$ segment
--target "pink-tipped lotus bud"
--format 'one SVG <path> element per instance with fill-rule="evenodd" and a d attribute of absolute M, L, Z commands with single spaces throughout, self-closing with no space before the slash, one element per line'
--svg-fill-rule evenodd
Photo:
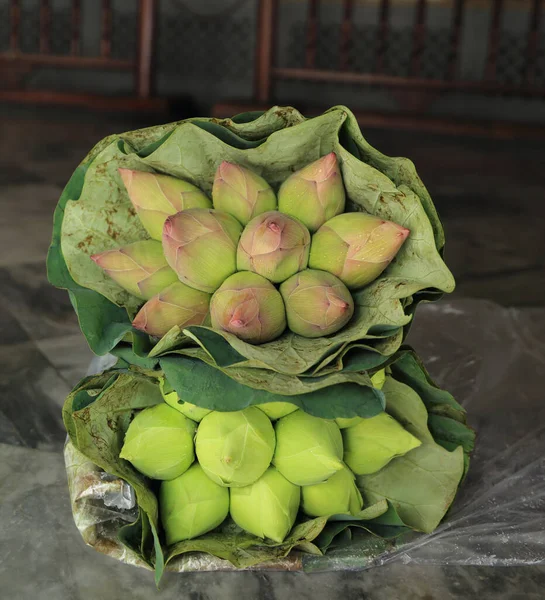
<path fill-rule="evenodd" d="M 358 289 L 372 282 L 386 269 L 409 235 L 409 230 L 395 223 L 364 213 L 346 213 L 337 216 L 327 222 L 313 235 L 309 263 L 311 268 L 327 271 L 335 275 L 351 289 Z"/>
<path fill-rule="evenodd" d="M 161 242 L 164 223 L 167 217 L 183 210 L 191 208 L 211 208 L 212 204 L 210 200 L 199 188 L 188 182 L 170 176 L 126 169 L 118 169 L 131 201 L 144 227 L 152 238 Z"/>
<path fill-rule="evenodd" d="M 262 213 L 276 209 L 276 197 L 272 189 L 264 179 L 250 170 L 223 160 L 216 172 L 212 194 L 214 208 L 228 213 L 235 217 L 239 222 L 245 225 L 253 218 Z"/>
<path fill-rule="evenodd" d="M 312 338 L 329 335 L 339 330 L 347 324 L 354 312 L 354 303 L 350 293 L 346 287 L 338 278 L 327 272 L 307 269 L 292 276 L 280 286 L 280 292 L 284 301 L 289 329 L 295 333 L 305 337 Z"/>
<path fill-rule="evenodd" d="M 133 322 L 133 327 L 153 336 L 162 337 L 173 327 L 177 325 L 181 328 L 192 325 L 202 325 L 209 313 L 210 294 L 192 288 L 178 281 L 172 284 L 150 300 L 140 309 Z"/>
<path fill-rule="evenodd" d="M 165 222 L 163 234 L 163 250 L 168 263 L 177 274 L 180 280 L 193 288 L 210 293 L 214 292 L 224 280 L 236 271 L 236 247 L 242 231 L 240 223 L 232 216 L 222 211 L 198 208 L 183 211 L 169 217 Z"/>
<path fill-rule="evenodd" d="M 240 239 L 237 252 L 237 269 L 241 271 L 246 270 L 255 272 L 275 283 L 280 283 L 299 271 L 307 267 L 310 243 L 310 234 L 308 230 L 302 223 L 295 219 L 276 211 L 271 211 L 258 216 L 251 220 L 244 230 Z"/>
<path fill-rule="evenodd" d="M 92 260 L 103 269 L 105 273 L 128 292 L 141 299 L 148 300 L 178 279 L 175 272 L 169 267 L 163 253 L 162 245 L 154 240 L 144 240 L 116 249 L 107 251 L 91 256 Z"/>
<path fill-rule="evenodd" d="M 298 219 L 312 232 L 316 231 L 324 222 L 343 212 L 345 205 L 345 192 L 340 171 L 335 154 L 332 152 L 291 175 L 281 186 L 278 193 L 278 202 L 280 211 Z"/>
<path fill-rule="evenodd" d="M 229 332 L 247 342 L 254 344 L 259 344 L 270 341 L 281 335 L 286 326 L 285 311 L 283 302 L 280 294 L 272 284 L 260 275 L 250 272 L 238 272 L 227 279 L 215 293 L 212 298 L 210 308 L 212 326 L 217 329 Z"/>

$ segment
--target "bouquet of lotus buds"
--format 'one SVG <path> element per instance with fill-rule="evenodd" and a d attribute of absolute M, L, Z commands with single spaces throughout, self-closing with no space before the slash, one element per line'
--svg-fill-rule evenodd
<path fill-rule="evenodd" d="M 413 531 L 432 531 L 445 514 L 466 471 L 473 440 L 462 408 L 450 395 L 435 386 L 414 353 L 402 344 L 419 302 L 437 299 L 455 284 L 442 258 L 443 230 L 428 194 L 409 160 L 386 158 L 366 142 L 349 110 L 337 106 L 318 118 L 304 119 L 295 109 L 285 108 L 223 120 L 195 119 L 107 138 L 94 149 L 75 172 L 58 203 L 48 265 L 51 283 L 68 289 L 84 335 L 96 354 L 110 353 L 119 359 L 111 371 L 83 380 L 65 402 L 64 419 L 72 446 L 98 467 L 133 486 L 140 511 L 136 522 L 120 528 L 119 539 L 160 576 L 165 565 L 187 552 L 205 552 L 244 568 L 296 553 L 322 554 L 348 531 L 386 541 Z"/>

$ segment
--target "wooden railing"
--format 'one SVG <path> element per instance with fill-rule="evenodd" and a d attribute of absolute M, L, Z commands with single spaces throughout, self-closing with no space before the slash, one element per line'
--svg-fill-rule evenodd
<path fill-rule="evenodd" d="M 493 92 L 545 96 L 545 85 L 536 85 L 534 79 L 541 15 L 542 0 L 532 0 L 532 11 L 527 37 L 526 64 L 524 81 L 520 85 L 501 83 L 496 76 L 496 65 L 501 33 L 500 25 L 504 8 L 504 0 L 493 0 L 486 64 L 482 78 L 478 80 L 463 79 L 458 76 L 458 64 L 464 16 L 465 0 L 454 0 L 452 13 L 450 33 L 450 53 L 447 73 L 441 78 L 422 77 L 421 60 L 427 32 L 426 20 L 428 0 L 417 0 L 412 38 L 412 46 L 409 75 L 405 77 L 387 74 L 385 70 L 385 62 L 389 41 L 389 28 L 390 0 L 380 0 L 380 20 L 375 68 L 372 72 L 358 72 L 349 69 L 349 51 L 353 26 L 353 0 L 342 0 L 343 16 L 339 30 L 339 62 L 337 70 L 325 70 L 316 68 L 316 55 L 318 39 L 318 24 L 320 0 L 308 0 L 308 10 L 306 24 L 306 58 L 304 67 L 277 67 L 273 61 L 273 50 L 277 32 L 275 26 L 278 0 L 260 0 L 257 40 L 257 66 L 255 98 L 258 102 L 266 103 L 270 101 L 273 85 L 276 80 L 302 80 L 326 82 L 340 82 L 401 88 L 431 90 L 458 90 L 489 93 Z"/>
<path fill-rule="evenodd" d="M 470 79 L 461 75 L 460 62 L 462 38 L 467 8 L 466 0 L 452 0 L 446 66 L 441 74 L 430 77 L 422 68 L 423 53 L 429 31 L 427 19 L 430 2 L 426 0 L 416 0 L 413 23 L 409 65 L 406 74 L 394 74 L 388 71 L 386 63 L 392 37 L 390 0 L 380 0 L 376 33 L 376 50 L 372 66 L 358 70 L 351 67 L 350 52 L 354 36 L 354 25 L 355 0 L 339 0 L 342 10 L 338 33 L 338 64 L 332 68 L 320 68 L 317 63 L 321 0 L 306 0 L 305 36 L 300 43 L 304 45 L 303 65 L 278 66 L 275 61 L 275 46 L 279 28 L 278 17 L 279 0 L 260 0 L 257 23 L 254 97 L 253 102 L 221 102 L 214 107 L 215 116 L 225 116 L 236 111 L 257 110 L 278 101 L 275 95 L 275 84 L 282 80 L 361 84 L 363 94 L 365 86 L 379 86 L 390 91 L 403 107 L 397 114 L 358 112 L 358 118 L 367 124 L 392 125 L 407 128 L 425 128 L 440 131 L 493 133 L 499 135 L 510 135 L 517 128 L 508 124 L 462 123 L 451 119 L 426 117 L 426 110 L 434 99 L 445 92 L 454 91 L 491 95 L 509 95 L 545 98 L 545 84 L 536 75 L 543 0 L 530 0 L 529 24 L 525 37 L 524 65 L 521 81 L 508 81 L 498 76 L 498 54 L 503 34 L 501 25 L 505 9 L 504 0 L 491 0 L 491 6 L 485 65 L 480 77 Z M 309 115 L 319 110 L 311 102 L 304 108 Z M 541 136 L 545 134 L 545 127 L 535 129 Z M 290 101 L 282 97 L 281 102 Z"/>
<path fill-rule="evenodd" d="M 51 53 L 51 26 L 53 17 L 50 0 L 39 0 L 39 29 L 38 52 L 30 53 L 22 51 L 20 41 L 22 13 L 20 0 L 10 0 L 9 23 L 9 50 L 0 53 L 0 78 L 5 82 L 0 88 L 0 99 L 36 103 L 56 101 L 67 104 L 85 105 L 100 108 L 135 110 L 161 108 L 165 102 L 153 97 L 153 79 L 152 75 L 154 32 L 156 16 L 156 0 L 138 0 L 139 12 L 137 38 L 137 49 L 134 57 L 126 59 L 112 57 L 112 0 L 100 0 L 101 27 L 100 32 L 99 54 L 95 56 L 83 55 L 81 45 L 82 17 L 82 0 L 71 0 L 70 37 L 70 48 L 67 54 Z M 87 93 L 65 93 L 24 88 L 24 79 L 33 68 L 42 66 L 58 68 L 127 71 L 134 73 L 134 93 L 123 97 L 103 96 Z"/>

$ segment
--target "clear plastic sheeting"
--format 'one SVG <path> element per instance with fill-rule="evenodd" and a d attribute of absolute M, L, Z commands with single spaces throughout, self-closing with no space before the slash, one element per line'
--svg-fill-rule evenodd
<path fill-rule="evenodd" d="M 359 551 L 357 534 L 351 543 L 318 556 L 295 553 L 273 565 L 267 564 L 262 568 L 319 570 L 364 568 L 396 561 L 405 563 L 509 566 L 545 563 L 545 309 L 507 309 L 486 301 L 459 300 L 421 307 L 408 341 L 417 351 L 438 384 L 451 392 L 467 410 L 469 423 L 477 432 L 477 443 L 468 475 L 445 521 L 431 535 L 416 535 L 398 544 L 390 552 L 373 555 L 367 543 L 365 553 Z M 86 542 L 100 551 L 132 564 L 143 564 L 116 540 L 118 526 L 136 519 L 134 495 L 127 484 L 104 474 L 68 443 L 65 452 L 73 512 L 76 524 Z M 228 569 L 233 568 L 228 562 L 203 554 L 193 553 L 178 558 L 169 565 L 169 570 L 183 571 Z M 111 356 L 93 360 L 88 373 L 96 373 L 112 365 Z"/>

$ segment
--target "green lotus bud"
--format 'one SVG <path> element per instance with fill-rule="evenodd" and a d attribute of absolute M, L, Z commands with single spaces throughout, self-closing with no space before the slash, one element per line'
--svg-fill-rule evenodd
<path fill-rule="evenodd" d="M 92 255 L 91 259 L 104 270 L 106 274 L 127 291 L 137 297 L 145 300 L 149 299 L 174 282 L 178 280 L 176 273 L 169 267 L 164 256 L 161 244 L 154 240 L 144 240 L 116 249 Z"/>
<path fill-rule="evenodd" d="M 335 421 L 340 429 L 343 429 L 354 426 L 364 420 L 364 417 L 355 416 L 357 417 L 345 418 L 336 418 Z M 385 370 L 381 369 L 371 376 L 371 382 L 374 388 L 381 390 L 385 382 L 385 376 L 386 378 Z"/>
<path fill-rule="evenodd" d="M 210 305 L 212 328 L 230 332 L 248 343 L 259 344 L 270 341 L 281 335 L 286 326 L 286 321 L 284 305 L 280 294 L 272 284 L 260 275 L 250 272 L 239 272 L 226 279 L 213 296 Z"/>
<path fill-rule="evenodd" d="M 340 514 L 350 514 L 354 515 L 361 511 L 363 506 L 363 502 L 362 497 L 357 487 L 354 475 L 348 468 L 344 467 L 332 476 L 326 481 L 322 483 L 302 487 L 302 509 L 305 514 L 312 517 L 323 517 Z"/>
<path fill-rule="evenodd" d="M 198 188 L 190 183 L 170 176 L 126 169 L 118 169 L 131 201 L 145 229 L 154 240 L 162 241 L 163 226 L 167 217 L 183 210 L 194 208 L 211 208 L 212 204 L 208 197 Z"/>
<path fill-rule="evenodd" d="M 194 463 L 187 471 L 180 476 L 170 481 L 166 481 L 161 484 L 159 499 L 161 519 L 166 536 L 167 545 L 171 545 L 183 540 L 191 539 L 204 534 L 218 527 L 227 517 L 229 510 L 229 491 L 211 480 L 204 472 L 199 463 Z"/>
<path fill-rule="evenodd" d="M 386 413 L 381 413 L 373 417 L 364 419 L 355 426 L 343 429 L 343 438 L 345 450 L 344 457 L 345 462 L 354 473 L 358 475 L 370 474 L 380 470 L 394 458 L 402 455 L 419 446 L 421 442 L 402 427 L 396 420 Z"/>
<path fill-rule="evenodd" d="M 289 402 L 270 402 L 262 404 L 256 406 L 261 410 L 272 420 L 277 420 L 299 409 L 297 406 Z"/>
<path fill-rule="evenodd" d="M 176 325 L 182 328 L 192 325 L 201 325 L 205 320 L 209 312 L 210 294 L 192 288 L 178 281 L 172 284 L 143 305 L 133 321 L 132 326 L 152 336 L 161 337 Z"/>
<path fill-rule="evenodd" d="M 211 293 L 215 291 L 227 277 L 236 271 L 236 247 L 243 228 L 233 216 L 220 211 L 198 208 L 182 211 L 166 219 L 163 231 L 163 250 L 168 263 L 182 282 L 196 289 Z"/>
<path fill-rule="evenodd" d="M 307 269 L 292 276 L 280 286 L 280 292 L 284 301 L 289 329 L 295 333 L 308 338 L 322 337 L 336 332 L 346 325 L 354 313 L 354 304 L 351 294 L 343 283 L 332 274 L 321 271 Z"/>
<path fill-rule="evenodd" d="M 295 219 L 276 211 L 271 211 L 253 218 L 243 231 L 238 245 L 237 254 L 237 270 L 242 271 L 253 271 L 275 283 L 279 283 L 301 270 L 307 268 L 310 243 L 310 233 L 304 225 Z"/>
<path fill-rule="evenodd" d="M 178 477 L 188 469 L 195 459 L 193 438 L 196 424 L 166 404 L 160 404 L 140 411 L 130 424 L 125 435 L 124 444 L 120 453 L 120 457 L 130 462 L 139 471 L 151 479 L 168 480 Z"/>
<path fill-rule="evenodd" d="M 249 485 L 257 480 L 269 467 L 275 447 L 275 433 L 269 418 L 261 411 L 253 406 L 240 411 L 226 412 L 213 411 L 203 418 L 198 428 L 195 442 L 198 460 L 206 474 L 219 485 L 238 487 Z"/>
<path fill-rule="evenodd" d="M 335 153 L 332 152 L 291 175 L 281 186 L 278 193 L 278 203 L 280 211 L 296 218 L 306 225 L 311 232 L 315 231 L 325 222 L 344 211 L 345 203 L 345 192 L 340 171 Z"/>
<path fill-rule="evenodd" d="M 341 433 L 334 421 L 327 420 L 312 416 L 302 411 L 298 410 L 278 420 L 275 427 L 276 435 L 276 446 L 273 463 L 283 476 L 295 485 L 312 485 L 325 481 L 335 473 L 345 467 L 342 462 L 343 446 Z"/>
<path fill-rule="evenodd" d="M 344 213 L 328 221 L 313 235 L 309 263 L 311 268 L 327 271 L 337 276 L 351 289 L 361 288 L 376 279 L 386 268 L 395 256 L 410 233 L 408 229 L 389 221 L 364 213 Z"/>
<path fill-rule="evenodd" d="M 380 390 L 382 389 L 385 383 L 386 379 L 386 373 L 385 369 L 381 369 L 375 373 L 371 376 L 371 382 L 374 388 Z"/>
<path fill-rule="evenodd" d="M 230 489 L 230 514 L 237 525 L 248 532 L 263 539 L 267 538 L 279 543 L 283 542 L 285 538 L 292 528 L 296 518 L 300 502 L 300 488 L 287 480 L 273 467 L 269 467 L 265 473 L 254 483 L 248 486 Z"/>
<path fill-rule="evenodd" d="M 159 385 L 162 396 L 166 403 L 180 412 L 187 417 L 196 422 L 200 422 L 204 417 L 211 412 L 211 410 L 186 402 L 182 401 L 177 393 L 163 377 L 159 381 Z"/>
<path fill-rule="evenodd" d="M 229 213 L 245 226 L 251 219 L 264 212 L 274 210 L 276 206 L 276 197 L 273 190 L 263 178 L 250 170 L 223 160 L 217 169 L 213 186 L 212 195 L 214 208 Z"/>

